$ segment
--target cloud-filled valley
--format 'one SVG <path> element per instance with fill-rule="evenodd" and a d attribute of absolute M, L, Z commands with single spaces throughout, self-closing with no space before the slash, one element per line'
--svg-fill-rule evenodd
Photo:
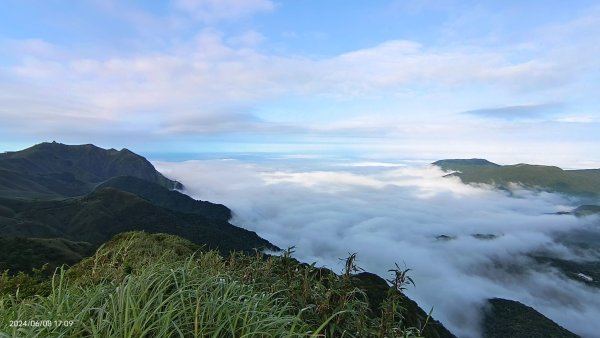
<path fill-rule="evenodd" d="M 488 298 L 495 297 L 517 300 L 535 309 L 571 331 L 584 336 L 592 336 L 600 330 L 600 324 L 593 318 L 600 318 L 600 294 L 598 290 L 567 277 L 555 269 L 537 262 L 532 256 L 539 255 L 572 260 L 597 259 L 597 253 L 589 250 L 576 250 L 557 240 L 580 229 L 600 233 L 599 218 L 552 214 L 557 212 L 571 210 L 578 202 L 560 195 L 515 189 L 512 194 L 483 186 L 464 185 L 458 178 L 443 177 L 444 172 L 436 167 L 406 163 L 330 163 L 312 159 L 288 159 L 267 161 L 209 160 L 174 163 L 156 162 L 157 170 L 184 183 L 188 194 L 196 198 L 225 204 L 234 211 L 233 224 L 252 230 L 280 247 L 296 246 L 296 258 L 308 262 L 317 262 L 339 272 L 342 268 L 339 258 L 347 257 L 349 253 L 358 252 L 358 265 L 387 279 L 394 262 L 411 269 L 410 274 L 417 284 L 406 291 L 426 311 L 432 308 L 434 317 L 440 320 L 454 333 L 462 337 L 478 337 L 483 305 Z"/>

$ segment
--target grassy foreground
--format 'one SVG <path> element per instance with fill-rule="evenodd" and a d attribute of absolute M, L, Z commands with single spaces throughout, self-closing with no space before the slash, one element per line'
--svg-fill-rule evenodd
<path fill-rule="evenodd" d="M 0 337 L 282 337 L 421 337 L 427 325 L 427 319 L 414 328 L 404 325 L 403 287 L 410 281 L 404 271 L 392 270 L 393 278 L 389 281 L 394 285 L 376 308 L 369 301 L 365 292 L 355 286 L 355 254 L 347 258 L 345 271 L 340 275 L 313 265 L 301 264 L 291 257 L 291 250 L 281 257 L 267 257 L 260 255 L 233 254 L 225 259 L 214 251 L 203 251 L 189 241 L 170 235 L 150 235 L 139 231 L 119 235 L 101 247 L 95 255 L 68 269 L 58 269 L 51 279 L 23 275 L 11 276 L 6 273 L 0 276 Z"/>

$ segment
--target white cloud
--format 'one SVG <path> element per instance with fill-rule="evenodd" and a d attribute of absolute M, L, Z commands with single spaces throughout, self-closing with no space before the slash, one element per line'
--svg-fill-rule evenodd
<path fill-rule="evenodd" d="M 493 108 L 480 109 L 464 112 L 466 114 L 487 118 L 492 118 L 510 120 L 517 120 L 521 119 L 523 120 L 545 118 L 554 115 L 565 108 L 560 104 L 553 103 L 547 104 L 533 104 L 513 106 L 508 106 Z"/>
<path fill-rule="evenodd" d="M 14 40 L 9 40 L 5 43 L 12 49 L 24 55 L 34 55 L 38 57 L 48 58 L 65 57 L 64 53 L 63 53 L 59 47 L 53 44 L 43 40 L 39 39 L 31 38 L 32 39 Z"/>
<path fill-rule="evenodd" d="M 407 165 L 403 164 L 395 163 L 377 162 L 358 162 L 354 163 L 348 164 L 348 166 L 353 167 L 403 167 Z"/>
<path fill-rule="evenodd" d="M 567 116 L 560 118 L 556 120 L 557 122 L 576 123 L 590 123 L 595 122 L 595 121 L 594 117 L 588 115 L 586 116 Z"/>
<path fill-rule="evenodd" d="M 173 0 L 176 7 L 189 13 L 199 20 L 210 23 L 225 19 L 236 19 L 262 12 L 268 12 L 273 10 L 275 6 L 272 1 L 268 0 Z"/>
<path fill-rule="evenodd" d="M 229 38 L 228 41 L 231 45 L 250 48 L 255 48 L 259 46 L 265 39 L 264 35 L 263 35 L 258 32 L 253 30 L 249 30 L 242 33 L 242 34 Z"/>
<path fill-rule="evenodd" d="M 498 297 L 518 300 L 534 308 L 570 330 L 585 336 L 593 336 L 600 328 L 595 318 L 600 316 L 600 292 L 580 283 L 566 279 L 553 270 L 538 265 L 527 256 L 531 253 L 543 252 L 571 258 L 578 255 L 555 240 L 566 233 L 593 225 L 594 220 L 544 214 L 572 208 L 572 202 L 558 195 L 517 191 L 518 199 L 487 188 L 463 185 L 457 178 L 442 178 L 443 172 L 433 167 L 355 167 L 352 162 L 345 167 L 335 162 L 333 166 L 315 159 L 308 159 L 293 166 L 285 161 L 250 163 L 234 161 L 193 161 L 181 163 L 155 163 L 161 172 L 184 183 L 189 194 L 200 199 L 223 203 L 231 208 L 235 215 L 233 223 L 253 230 L 281 247 L 296 245 L 298 257 L 307 262 L 317 261 L 337 271 L 341 270 L 338 259 L 350 252 L 358 252 L 359 265 L 386 278 L 395 261 L 410 268 L 417 287 L 407 291 L 426 311 L 434 306 L 434 316 L 460 337 L 478 336 L 481 307 L 487 298 Z M 471 234 L 493 234 L 499 237 L 492 240 L 475 239 Z M 454 236 L 453 241 L 436 240 L 439 235 Z"/>
<path fill-rule="evenodd" d="M 65 60 L 47 60 L 37 57 L 27 57 L 11 71 L 23 81 L 44 81 L 72 96 L 76 96 L 94 106 L 120 114 L 143 111 L 160 111 L 167 120 L 181 113 L 188 114 L 192 111 L 199 116 L 231 104 L 249 106 L 276 98 L 294 96 L 318 96 L 345 98 L 365 97 L 399 91 L 405 86 L 420 85 L 464 86 L 479 83 L 483 85 L 511 86 L 515 83 L 545 82 L 539 76 L 540 70 L 525 64 L 510 64 L 503 55 L 488 52 L 466 51 L 440 51 L 428 50 L 411 41 L 390 41 L 375 47 L 356 51 L 331 58 L 316 59 L 276 56 L 263 53 L 249 47 L 259 42 L 260 36 L 251 31 L 233 39 L 238 48 L 225 43 L 222 34 L 214 30 L 205 30 L 196 35 L 192 43 L 174 45 L 170 50 L 148 55 L 99 59 L 71 57 Z M 544 69 L 544 76 L 554 76 L 552 69 Z M 520 70 L 511 72 L 512 67 Z"/>

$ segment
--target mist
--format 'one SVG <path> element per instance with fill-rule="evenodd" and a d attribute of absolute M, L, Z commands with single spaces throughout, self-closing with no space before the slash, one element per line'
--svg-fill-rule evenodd
<path fill-rule="evenodd" d="M 233 224 L 255 231 L 262 237 L 283 248 L 295 246 L 298 260 L 326 266 L 337 272 L 342 270 L 341 259 L 357 251 L 359 267 L 388 279 L 394 264 L 411 269 L 410 274 L 417 286 L 407 288 L 406 293 L 427 312 L 433 308 L 433 316 L 459 337 L 479 337 L 483 308 L 488 298 L 497 297 L 519 301 L 533 308 L 573 332 L 589 338 L 600 332 L 600 294 L 598 290 L 567 278 L 556 270 L 536 263 L 529 255 L 539 253 L 569 259 L 598 259 L 593 252 L 576 252 L 555 240 L 568 233 L 582 229 L 598 231 L 599 218 L 551 214 L 572 209 L 577 202 L 557 194 L 533 192 L 517 188 L 511 194 L 483 185 L 477 186 L 465 185 L 458 178 L 442 177 L 445 173 L 436 167 L 411 163 L 330 162 L 312 159 L 280 159 L 268 161 L 210 160 L 173 163 L 155 162 L 157 169 L 169 177 L 181 181 L 186 187 L 185 192 L 195 198 L 225 204 L 234 212 Z M 475 234 L 494 235 L 491 239 L 476 238 Z"/>

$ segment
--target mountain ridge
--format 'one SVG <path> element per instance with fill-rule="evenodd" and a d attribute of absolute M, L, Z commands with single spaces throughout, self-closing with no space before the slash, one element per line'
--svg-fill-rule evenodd
<path fill-rule="evenodd" d="M 37 201 L 29 201 L 0 198 L 0 205 L 6 210 L 12 211 L 13 217 L 3 217 L 0 221 L 0 230 L 4 235 L 13 237 L 64 238 L 73 241 L 84 241 L 98 246 L 120 232 L 136 230 L 143 230 L 154 233 L 163 233 L 179 235 L 196 243 L 227 252 L 231 250 L 238 250 L 250 252 L 255 248 L 263 247 L 268 249 L 279 250 L 276 246 L 261 238 L 255 233 L 232 225 L 225 221 L 210 219 L 198 214 L 184 213 L 158 206 L 132 193 L 106 187 L 99 189 L 85 196 L 59 200 Z"/>
<path fill-rule="evenodd" d="M 223 205 L 205 201 L 196 200 L 176 190 L 169 190 L 162 186 L 133 176 L 119 176 L 110 179 L 98 185 L 95 190 L 99 190 L 105 188 L 112 188 L 132 193 L 145 199 L 158 206 L 169 209 L 185 213 L 192 213 L 201 215 L 210 219 L 214 219 L 224 221 L 228 221 L 232 218 L 232 213 L 230 209 Z"/>
<path fill-rule="evenodd" d="M 134 176 L 160 185 L 169 189 L 182 188 L 181 183 L 169 179 L 159 173 L 149 161 L 125 148 L 119 151 L 112 149 L 104 149 L 91 144 L 77 145 L 68 145 L 54 142 L 50 143 L 44 142 L 20 151 L 0 153 L 0 196 L 47 199 L 80 196 L 90 192 L 100 183 L 117 176 Z"/>
<path fill-rule="evenodd" d="M 483 323 L 483 329 L 485 337 L 490 338 L 503 338 L 507 337 L 516 338 L 578 338 L 581 337 L 565 329 L 558 324 L 543 315 L 534 309 L 524 304 L 517 301 L 499 298 L 493 298 L 488 300 L 488 307 L 485 313 Z"/>
<path fill-rule="evenodd" d="M 141 230 L 179 235 L 201 245 L 220 250 L 224 255 L 230 251 L 251 252 L 255 249 L 266 248 L 272 250 L 280 250 L 277 246 L 261 238 L 255 233 L 230 224 L 231 210 L 224 205 L 196 200 L 171 188 L 183 188 L 179 182 L 168 179 L 158 172 L 149 161 L 125 148 L 121 150 L 105 149 L 90 144 L 72 145 L 45 142 L 22 150 L 0 154 L 0 230 L 4 243 L 11 246 L 15 254 L 5 253 L 0 259 L 0 266 L 13 272 L 28 271 L 47 262 L 52 267 L 76 262 L 116 234 L 124 231 Z M 37 266 L 31 265 L 36 259 L 40 261 Z M 34 243 L 39 246 L 38 251 L 34 247 Z"/>
<path fill-rule="evenodd" d="M 501 165 L 482 159 L 451 159 L 435 161 L 431 164 L 449 172 L 446 176 L 452 176 L 459 177 L 463 183 L 469 184 L 478 183 L 488 184 L 502 189 L 511 190 L 511 184 L 518 184 L 530 189 L 567 194 L 587 198 L 595 198 L 600 196 L 600 169 L 587 169 L 565 170 L 556 166 L 536 165 L 522 163 L 510 165 Z"/>

